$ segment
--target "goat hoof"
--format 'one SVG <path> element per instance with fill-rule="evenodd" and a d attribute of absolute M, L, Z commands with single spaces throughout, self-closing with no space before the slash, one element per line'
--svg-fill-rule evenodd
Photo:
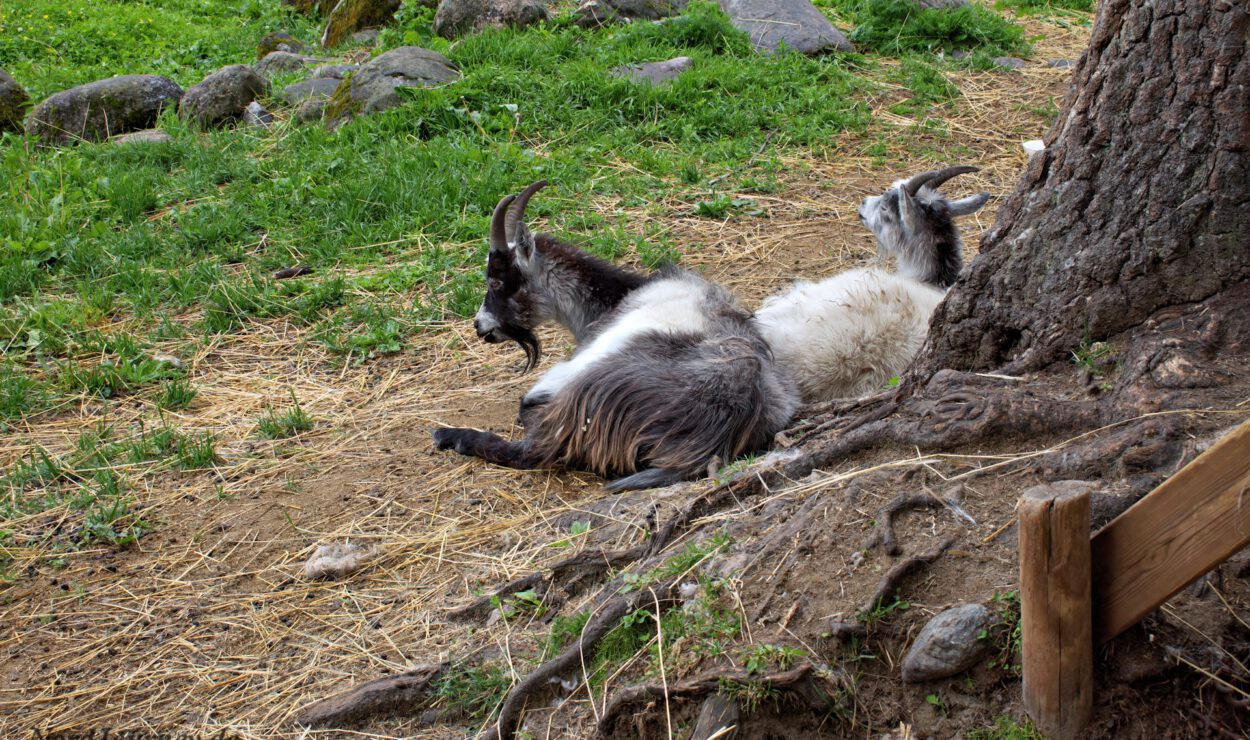
<path fill-rule="evenodd" d="M 436 449 L 442 451 L 456 449 L 459 438 L 459 430 L 451 428 L 438 428 L 433 430 L 432 434 Z"/>

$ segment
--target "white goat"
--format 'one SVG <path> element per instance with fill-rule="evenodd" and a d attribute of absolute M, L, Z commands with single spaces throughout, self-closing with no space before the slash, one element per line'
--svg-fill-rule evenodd
<path fill-rule="evenodd" d="M 866 198 L 859 210 L 860 219 L 877 237 L 879 255 L 894 255 L 898 262 L 898 274 L 875 267 L 849 270 L 816 283 L 799 281 L 786 293 L 766 299 L 755 315 L 757 325 L 774 352 L 776 360 L 790 371 L 805 403 L 859 395 L 881 388 L 890 378 L 903 372 L 924 344 L 931 315 L 963 267 L 962 243 L 952 218 L 975 212 L 988 200 L 988 192 L 950 202 L 936 188 L 956 175 L 977 171 L 975 167 L 959 166 L 921 174 L 895 184 L 882 195 Z"/>

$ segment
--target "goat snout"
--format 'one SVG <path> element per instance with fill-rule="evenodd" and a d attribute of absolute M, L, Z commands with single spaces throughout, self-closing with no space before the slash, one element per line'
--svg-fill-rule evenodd
<path fill-rule="evenodd" d="M 504 341 L 504 338 L 499 331 L 500 324 L 493 314 L 483 309 L 477 315 L 474 319 L 473 324 L 478 337 L 490 343 L 496 343 Z"/>

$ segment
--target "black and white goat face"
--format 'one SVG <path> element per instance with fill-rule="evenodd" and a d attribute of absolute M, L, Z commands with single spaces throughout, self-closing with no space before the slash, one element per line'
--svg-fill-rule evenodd
<path fill-rule="evenodd" d="M 879 254 L 895 256 L 899 260 L 899 273 L 946 288 L 953 282 L 962 264 L 961 244 L 953 218 L 973 213 L 983 206 L 990 196 L 987 192 L 950 202 L 937 188 L 957 175 L 978 171 L 976 167 L 963 165 L 922 173 L 895 183 L 883 195 L 866 197 L 858 210 L 860 221 L 876 236 Z"/>
<path fill-rule="evenodd" d="M 533 282 L 537 258 L 534 238 L 523 220 L 525 207 L 533 194 L 546 185 L 546 180 L 534 183 L 517 196 L 507 195 L 498 204 L 493 214 L 490 229 L 490 250 L 488 254 L 486 270 L 487 293 L 474 320 L 474 327 L 479 337 L 490 343 L 514 341 L 526 352 L 527 370 L 537 366 L 542 346 L 533 331 L 540 321 Z"/>

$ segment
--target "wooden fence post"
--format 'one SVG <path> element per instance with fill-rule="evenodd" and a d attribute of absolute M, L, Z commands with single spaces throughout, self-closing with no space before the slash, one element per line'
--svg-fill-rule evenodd
<path fill-rule="evenodd" d="M 1026 711 L 1049 740 L 1067 740 L 1078 736 L 1091 717 L 1093 702 L 1093 648 L 1091 604 L 1089 484 L 1066 481 L 1032 488 L 1024 492 L 1019 504 L 1019 530 L 1022 638 L 1023 695 Z"/>

